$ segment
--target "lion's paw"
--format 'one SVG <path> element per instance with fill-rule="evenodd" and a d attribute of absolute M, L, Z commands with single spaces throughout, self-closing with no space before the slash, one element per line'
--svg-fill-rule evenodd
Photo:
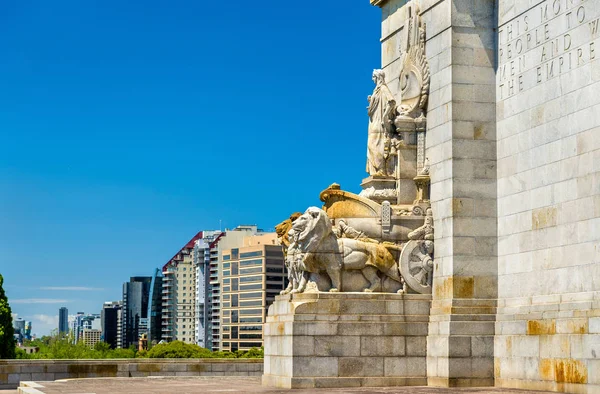
<path fill-rule="evenodd" d="M 332 288 L 328 291 L 334 293 L 336 293 L 340 291 L 336 288 Z"/>

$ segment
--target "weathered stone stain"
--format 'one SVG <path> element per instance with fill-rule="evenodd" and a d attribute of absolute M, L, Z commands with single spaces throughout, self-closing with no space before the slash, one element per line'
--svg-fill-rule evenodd
<path fill-rule="evenodd" d="M 556 226 L 557 224 L 557 207 L 546 207 L 532 211 L 532 228 L 535 230 Z"/>
<path fill-rule="evenodd" d="M 527 323 L 527 335 L 552 335 L 556 333 L 556 323 L 554 319 L 550 320 L 529 320 Z"/>
<path fill-rule="evenodd" d="M 571 359 L 541 359 L 539 369 L 541 380 L 554 381 L 558 383 L 568 383 L 583 384 L 587 383 L 587 369 L 585 364 L 579 360 Z"/>
<path fill-rule="evenodd" d="M 91 365 L 73 364 L 69 364 L 67 370 L 68 373 L 78 377 L 87 377 L 91 374 L 101 377 L 117 377 L 118 366 L 115 364 L 95 364 Z"/>
<path fill-rule="evenodd" d="M 539 365 L 539 373 L 542 380 L 550 381 L 554 381 L 555 379 L 554 360 L 552 359 L 541 359 Z"/>
<path fill-rule="evenodd" d="M 474 128 L 474 139 L 477 140 L 485 138 L 484 127 L 482 124 L 477 124 Z"/>
<path fill-rule="evenodd" d="M 454 277 L 453 294 L 455 298 L 473 298 L 474 292 L 474 279 L 471 275 L 471 277 Z"/>
<path fill-rule="evenodd" d="M 500 378 L 501 376 L 501 362 L 500 358 L 495 358 L 494 361 L 494 374 L 495 378 Z"/>
<path fill-rule="evenodd" d="M 584 334 L 588 333 L 588 321 L 586 320 L 584 321 L 569 321 L 567 324 L 568 329 L 568 333 L 579 334 Z"/>
<path fill-rule="evenodd" d="M 452 294 L 453 284 L 453 277 L 449 277 L 442 280 L 441 279 L 441 283 L 435 280 L 434 287 L 434 293 L 436 299 L 441 299 L 450 298 Z"/>
<path fill-rule="evenodd" d="M 587 370 L 585 365 L 581 361 L 572 359 L 560 359 L 554 360 L 555 378 L 556 382 L 561 383 L 577 383 L 582 384 L 587 383 Z"/>
<path fill-rule="evenodd" d="M 159 364 L 148 363 L 138 364 L 138 371 L 141 372 L 160 372 L 161 370 L 161 365 Z"/>

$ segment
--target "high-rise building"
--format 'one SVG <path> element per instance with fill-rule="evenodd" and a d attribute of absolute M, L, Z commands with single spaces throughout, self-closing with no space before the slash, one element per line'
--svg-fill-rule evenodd
<path fill-rule="evenodd" d="M 83 333 L 85 329 L 100 329 L 101 325 L 101 314 L 86 314 L 83 312 L 77 312 L 73 319 L 71 329 L 72 337 L 75 344 L 83 339 Z"/>
<path fill-rule="evenodd" d="M 208 315 L 210 334 L 208 337 L 207 348 L 216 351 L 220 350 L 221 340 L 221 291 L 223 264 L 223 251 L 226 250 L 243 246 L 244 238 L 250 236 L 262 233 L 255 225 L 241 225 L 231 230 L 226 230 L 210 244 L 209 275 L 209 284 L 205 298 L 206 304 L 210 309 Z"/>
<path fill-rule="evenodd" d="M 194 327 L 195 343 L 200 346 L 207 348 L 210 341 L 208 336 L 212 337 L 211 323 L 210 318 L 210 307 L 208 299 L 209 278 L 210 256 L 211 246 L 217 238 L 221 235 L 221 231 L 204 231 L 202 238 L 195 241 L 194 248 L 192 252 L 195 275 L 195 304 Z"/>
<path fill-rule="evenodd" d="M 15 332 L 17 332 L 24 333 L 25 329 L 25 325 L 26 321 L 25 320 L 21 318 L 18 318 L 13 321 L 13 327 Z"/>
<path fill-rule="evenodd" d="M 59 330 L 59 334 L 68 334 L 69 329 L 68 326 L 68 309 L 65 307 L 61 307 L 59 310 L 59 324 L 58 328 Z"/>
<path fill-rule="evenodd" d="M 152 281 L 152 277 L 131 277 L 129 282 L 123 283 L 123 304 L 122 315 L 121 338 L 120 348 L 127 348 L 133 344 L 137 346 L 139 336 L 143 333 L 147 333 L 147 324 L 148 312 L 150 301 L 150 290 Z"/>
<path fill-rule="evenodd" d="M 192 251 L 195 241 L 203 237 L 203 232 L 199 232 L 176 253 L 162 268 L 163 276 L 162 305 L 162 338 L 167 341 L 178 340 L 191 343 L 195 343 L 194 318 L 195 314 L 195 273 L 192 262 Z"/>
<path fill-rule="evenodd" d="M 31 334 L 32 329 L 32 325 L 31 321 L 27 321 L 26 320 L 23 334 L 25 339 L 31 340 L 32 339 Z"/>
<path fill-rule="evenodd" d="M 259 234 L 260 230 L 254 225 L 248 226 L 239 226 L 232 230 L 220 231 L 203 231 L 198 233 L 174 256 L 163 266 L 162 317 L 162 327 L 163 339 L 168 341 L 177 340 L 193 343 L 214 350 L 218 350 L 220 345 L 220 335 L 221 303 L 220 298 L 222 263 L 222 250 L 243 246 L 244 237 Z"/>
<path fill-rule="evenodd" d="M 25 338 L 25 326 L 26 322 L 23 318 L 18 318 L 13 321 L 14 335 L 18 343 L 22 343 L 24 338 Z"/>
<path fill-rule="evenodd" d="M 150 287 L 149 302 L 148 310 L 147 314 L 148 318 L 148 327 L 146 341 L 150 344 L 156 344 L 161 341 L 162 337 L 162 281 L 163 279 L 161 270 L 157 268 L 154 273 Z"/>
<path fill-rule="evenodd" d="M 118 344 L 119 321 L 122 307 L 122 301 L 115 301 L 111 302 L 105 302 L 101 314 L 101 324 L 102 340 L 110 345 L 111 349 L 117 348 Z"/>
<path fill-rule="evenodd" d="M 284 260 L 281 246 L 273 244 L 276 238 L 275 233 L 256 237 L 247 237 L 244 247 L 223 251 L 222 301 L 222 343 L 219 349 L 228 351 L 245 350 L 263 345 L 262 328 L 268 312 L 268 308 L 275 298 L 286 286 L 286 277 Z"/>
<path fill-rule="evenodd" d="M 96 329 L 86 328 L 87 329 L 83 329 L 82 338 L 82 340 L 87 347 L 93 348 L 96 344 L 97 343 L 101 341 L 101 336 L 102 332 L 100 329 Z"/>

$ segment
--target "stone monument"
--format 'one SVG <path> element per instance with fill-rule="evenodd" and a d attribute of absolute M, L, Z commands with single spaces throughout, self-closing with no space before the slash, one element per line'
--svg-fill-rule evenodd
<path fill-rule="evenodd" d="M 370 0 L 382 10 L 382 69 L 373 71 L 374 89 L 368 100 L 367 171 L 360 194 L 349 193 L 335 183 L 320 193 L 322 208 L 312 207 L 287 219 L 277 230 L 285 249 L 290 285 L 270 308 L 264 329 L 265 349 L 264 385 L 289 388 L 410 385 L 451 386 L 493 386 L 587 393 L 600 392 L 600 165 L 600 116 L 600 63 L 596 54 L 600 20 L 600 0 Z"/>

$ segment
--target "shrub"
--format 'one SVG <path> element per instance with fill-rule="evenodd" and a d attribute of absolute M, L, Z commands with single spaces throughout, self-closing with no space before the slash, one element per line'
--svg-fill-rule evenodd
<path fill-rule="evenodd" d="M 209 350 L 193 344 L 189 344 L 179 341 L 173 341 L 173 342 L 155 345 L 147 352 L 146 357 L 149 358 L 212 358 L 214 357 L 213 353 Z"/>

